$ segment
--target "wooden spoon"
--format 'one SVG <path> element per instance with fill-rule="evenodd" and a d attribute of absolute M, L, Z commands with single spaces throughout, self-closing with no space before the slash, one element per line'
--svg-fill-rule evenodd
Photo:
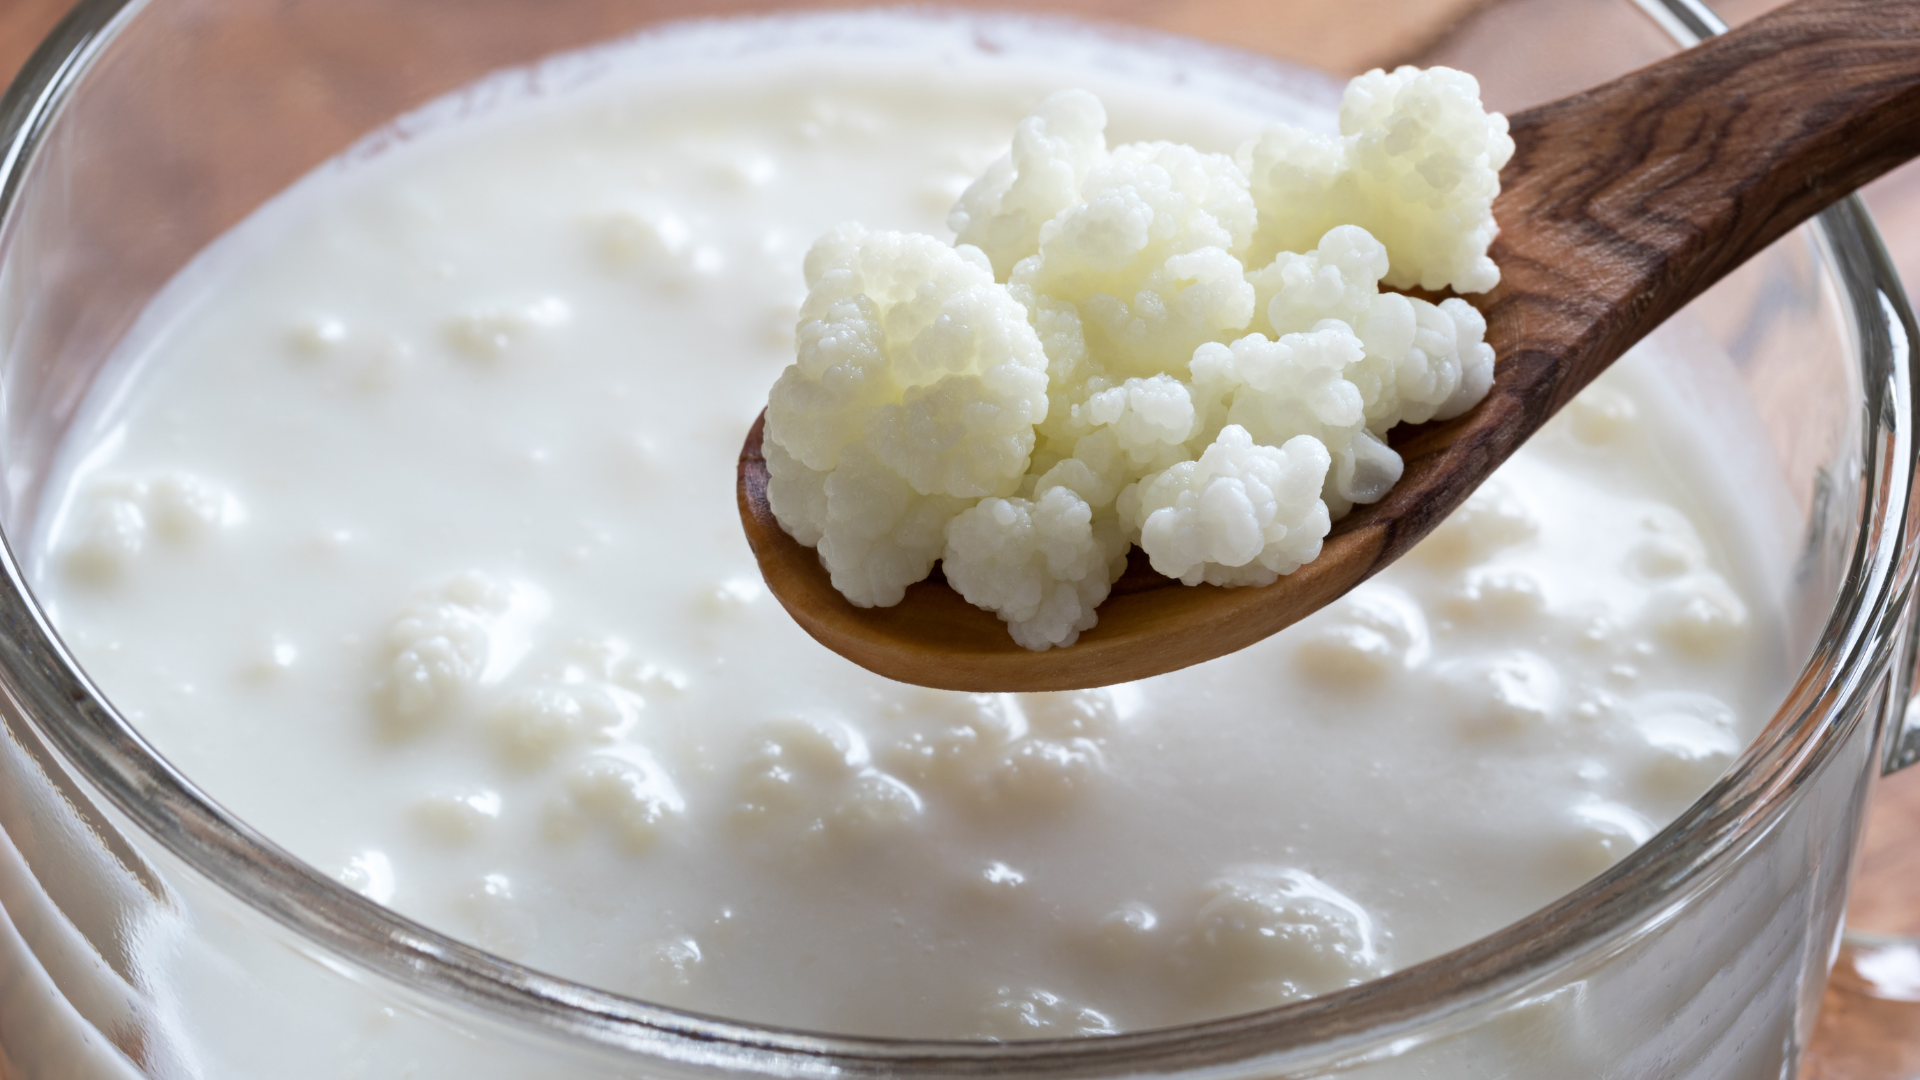
<path fill-rule="evenodd" d="M 1269 586 L 1248 588 L 1189 587 L 1152 572 L 1138 548 L 1099 613 L 1099 623 L 1071 646 L 1034 653 L 1015 644 L 996 615 L 968 604 L 935 573 L 892 608 L 857 609 L 834 590 L 816 555 L 782 531 L 767 504 L 761 416 L 749 433 L 738 466 L 738 503 L 748 537 L 769 587 L 802 627 L 828 647 L 882 676 L 932 687 L 974 691 L 1058 690 L 1103 685 L 1164 673 L 1244 648 L 1332 602 L 1403 554 L 1457 506 L 1582 387 L 1674 312 L 1777 238 L 1858 187 L 1920 153 L 1920 5 L 1899 0 L 1802 0 L 1646 69 L 1510 118 L 1516 147 L 1494 208 L 1502 232 L 1490 251 L 1503 273 L 1498 288 L 1470 299 L 1485 315 L 1497 359 L 1493 387 L 1484 402 L 1453 421 L 1396 429 L 1389 440 L 1406 462 L 1403 477 L 1385 498 L 1336 522 L 1319 558 Z"/>

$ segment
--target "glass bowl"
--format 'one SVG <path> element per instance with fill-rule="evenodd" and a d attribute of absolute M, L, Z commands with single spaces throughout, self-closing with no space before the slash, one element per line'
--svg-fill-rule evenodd
<path fill-rule="evenodd" d="M 1566 898 L 1480 941 L 1367 984 L 1269 1011 L 1175 1028 L 1077 1040 L 1003 1044 L 859 1039 L 769 1028 L 665 1009 L 528 970 L 396 916 L 293 858 L 218 807 L 147 746 L 91 685 L 36 604 L 11 545 L 0 563 L 0 904 L 0 1040 L 6 1064 L 28 1077 L 902 1076 L 1517 1077 L 1779 1077 L 1793 1074 L 1838 946 L 1849 864 L 1873 778 L 1920 751 L 1900 729 L 1915 664 L 1909 636 L 1912 316 L 1864 210 L 1848 200 L 1782 242 L 1676 317 L 1709 379 L 1747 395 L 1795 511 L 1776 539 L 1798 555 L 1786 582 L 1807 660 L 1775 718 L 1724 779 L 1644 847 Z M 658 5 L 610 0 L 221 0 L 89 0 L 37 52 L 0 105 L 0 531 L 25 538 L 57 444 L 94 377 L 148 300 L 194 253 L 300 175 L 410 111 L 485 74 L 672 19 L 763 11 L 751 0 Z M 1504 50 L 1470 62 L 1497 107 L 1524 107 L 1512 87 L 1596 82 L 1672 50 L 1669 36 L 1711 31 L 1711 15 L 1679 0 L 1643 12 L 1611 0 L 1568 6 L 1550 26 L 1514 21 Z M 1253 48 L 1286 48 L 1284 28 L 1232 0 L 1159 7 L 1071 0 L 1044 10 Z M 1542 72 L 1528 34 L 1582 45 Z M 1433 53 L 1472 52 L 1471 39 L 1453 38 Z"/>

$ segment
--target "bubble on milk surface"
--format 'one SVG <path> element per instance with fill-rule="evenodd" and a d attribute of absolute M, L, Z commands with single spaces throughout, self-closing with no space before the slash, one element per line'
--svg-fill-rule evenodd
<path fill-rule="evenodd" d="M 996 1041 L 1012 1041 L 1082 1037 L 1117 1033 L 1119 1029 L 1106 1014 L 1052 992 L 1036 988 L 1023 989 L 1002 986 L 996 989 L 979 1012 L 974 1037 Z"/>
<path fill-rule="evenodd" d="M 671 987 L 682 989 L 689 987 L 697 976 L 706 957 L 700 942 L 691 935 L 682 934 L 665 939 L 655 944 L 645 957 L 650 975 L 659 982 Z"/>

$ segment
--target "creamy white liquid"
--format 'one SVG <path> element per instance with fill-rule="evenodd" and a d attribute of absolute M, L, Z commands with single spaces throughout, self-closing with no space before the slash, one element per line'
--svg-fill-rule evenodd
<path fill-rule="evenodd" d="M 791 348 L 805 245 L 840 220 L 944 234 L 945 210 L 1046 91 L 1084 85 L 1106 100 L 1114 141 L 1163 136 L 1226 150 L 1268 119 L 1326 126 L 1330 90 L 1247 82 L 1224 72 L 1119 45 L 977 52 L 968 24 L 845 19 L 726 27 L 593 55 L 526 96 L 509 81 L 415 124 L 415 137 L 313 175 L 201 259 L 149 315 L 125 363 L 72 437 L 33 564 L 37 590 L 87 669 L 148 739 L 215 798 L 288 849 L 402 913 L 548 972 L 685 1008 L 767 1023 L 868 1034 L 1019 1038 L 1158 1026 L 1318 994 L 1446 952 L 1536 909 L 1618 859 L 1702 793 L 1770 714 L 1788 671 L 1777 612 L 1741 552 L 1740 524 L 1692 491 L 1711 483 L 1656 377 L 1611 374 L 1505 468 L 1463 517 L 1349 600 L 1246 652 L 1149 682 L 1067 695 L 974 697 L 917 690 L 872 677 L 808 640 L 761 587 L 733 504 L 734 455 Z M 392 720 L 392 652 L 439 627 L 482 650 L 448 715 L 418 724 Z"/>

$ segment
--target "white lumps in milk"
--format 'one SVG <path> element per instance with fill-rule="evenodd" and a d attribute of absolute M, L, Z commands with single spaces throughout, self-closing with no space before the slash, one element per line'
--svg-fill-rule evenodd
<path fill-rule="evenodd" d="M 187 472 L 171 471 L 149 476 L 96 476 L 72 507 L 71 539 L 63 553 L 66 570 L 75 577 L 108 583 L 127 571 L 151 545 L 182 547 L 202 543 L 214 533 L 240 524 L 246 517 L 243 505 L 230 493 L 209 479 Z"/>
<path fill-rule="evenodd" d="M 447 338 L 458 352 L 477 361 L 496 361 L 524 347 L 526 342 L 540 332 L 563 325 L 568 321 L 570 313 L 565 302 L 557 297 L 542 297 L 519 303 L 478 305 L 449 321 L 444 328 Z"/>
<path fill-rule="evenodd" d="M 629 853 L 643 853 L 686 813 L 686 803 L 670 775 L 644 746 L 628 746 L 604 749 L 591 754 L 564 773 L 564 796 L 549 802 L 545 812 L 544 832 L 551 841 L 572 842 L 588 831 L 599 831 Z"/>
<path fill-rule="evenodd" d="M 750 735 L 751 747 L 740 773 L 734 820 L 745 828 L 780 828 L 792 831 L 791 842 L 859 842 L 882 833 L 899 833 L 917 823 L 925 808 L 915 788 L 874 767 L 871 753 L 862 735 L 841 721 L 793 719 L 763 725 Z"/>
<path fill-rule="evenodd" d="M 1323 619 L 1314 632 L 1297 634 L 1296 659 L 1301 676 L 1327 683 L 1361 685 L 1423 664 L 1430 653 L 1430 639 L 1425 614 L 1415 601 L 1396 588 L 1377 585 L 1354 596 L 1340 606 L 1335 617 Z"/>
<path fill-rule="evenodd" d="M 550 603 L 542 590 L 527 583 L 498 581 L 482 573 L 469 571 L 412 595 L 385 629 L 374 691 L 379 712 L 395 734 L 410 734 L 446 715 L 480 684 L 499 681 L 522 658 L 529 646 L 528 625 L 544 615 Z"/>
<path fill-rule="evenodd" d="M 1200 988 L 1251 983 L 1276 1001 L 1297 1000 L 1355 984 L 1381 972 L 1370 915 L 1350 898 L 1302 869 L 1267 865 L 1238 866 L 1206 886 L 1185 950 L 1188 962 L 1201 969 Z"/>
<path fill-rule="evenodd" d="M 1493 366 L 1481 315 L 1458 297 L 1436 304 L 1379 290 L 1382 281 L 1484 291 L 1499 279 L 1487 255 L 1499 169 L 1513 149 L 1502 116 L 1484 113 L 1470 75 L 1406 68 L 1357 78 L 1346 92 L 1340 140 L 1278 126 L 1244 142 L 1237 158 L 1163 140 L 1107 147 L 1105 108 L 1084 90 L 1051 94 L 1014 129 L 1013 146 L 964 191 L 948 218 L 956 240 L 840 226 L 810 252 L 794 362 L 771 390 L 765 434 L 770 504 L 785 530 L 818 551 L 835 587 L 857 607 L 891 606 L 940 559 L 948 582 L 971 603 L 998 613 L 1017 643 L 1034 650 L 1071 644 L 1088 628 L 1136 543 L 1159 572 L 1189 584 L 1264 585 L 1314 559 L 1333 519 L 1384 496 L 1402 468 L 1383 436 L 1393 425 L 1456 417 L 1486 395 Z"/>
<path fill-rule="evenodd" d="M 224 806 L 343 885 L 436 929 L 548 972 L 682 1008 L 771 1024 L 872 1035 L 1010 1039 L 1102 1034 L 1233 1014 L 1334 991 L 1447 952 L 1532 912 L 1618 860 L 1697 798 L 1759 729 L 1782 689 L 1779 618 L 1742 553 L 1739 521 L 1696 494 L 1716 480 L 1653 362 L 1630 359 L 1573 404 L 1410 556 L 1297 628 L 1236 655 L 1152 681 L 1064 694 L 955 695 L 887 683 L 818 648 L 765 592 L 739 526 L 732 478 L 741 440 L 800 339 L 816 342 L 822 401 L 884 400 L 901 432 L 807 447 L 874 470 L 884 451 L 945 492 L 923 494 L 900 473 L 854 486 L 891 522 L 964 501 L 917 539 L 834 516 L 832 487 L 799 489 L 875 591 L 921 571 L 969 516 L 992 516 L 971 569 L 1043 631 L 1075 626 L 1125 532 L 1120 491 L 1154 473 L 1170 477 L 1145 515 L 1201 579 L 1270 541 L 1266 506 L 1291 482 L 1324 503 L 1331 488 L 1258 456 L 1290 424 L 1351 431 L 1349 494 L 1378 476 L 1369 408 L 1443 410 L 1452 396 L 1442 312 L 1407 311 L 1378 291 L 1377 248 L 1322 239 L 1260 290 L 1279 336 L 1214 342 L 1181 378 L 1131 370 L 1054 411 L 1027 438 L 992 417 L 921 443 L 936 392 L 1037 414 L 1059 343 L 1106 331 L 1066 300 L 1030 320 L 993 300 L 998 254 L 1035 243 L 1013 208 L 1057 208 L 1102 165 L 1071 142 L 1093 129 L 1040 103 L 1066 85 L 1099 92 L 1116 146 L 1175 138 L 1222 156 L 1277 119 L 1333 135 L 1336 92 L 1233 97 L 1213 82 L 1125 81 L 1084 67 L 976 51 L 973 24 L 913 19 L 904 43 L 853 57 L 830 42 L 678 66 L 647 58 L 569 93 L 506 104 L 313 176 L 209 253 L 155 309 L 126 374 L 77 426 L 30 565 L 64 639 L 144 737 Z M 806 241 L 856 217 L 819 272 L 888 283 L 862 252 L 913 253 L 942 286 L 810 302 L 799 263 Z M 1005 192 L 963 203 L 999 223 L 976 259 L 947 243 L 874 238 L 941 231 L 958 176 L 1008 176 Z M 1292 381 L 1330 398 L 1309 422 L 1263 388 Z M 1357 350 L 1376 391 L 1316 367 Z M 988 335 L 1021 342 L 1028 365 L 960 346 Z M 884 379 L 863 383 L 858 360 L 878 349 L 896 356 Z M 1366 311 L 1320 342 L 1314 310 Z M 895 372 L 945 372 L 955 383 L 901 383 Z M 1194 493 L 1202 462 L 1226 482 Z"/>
<path fill-rule="evenodd" d="M 1014 812 L 1062 807 L 1094 784 L 1105 769 L 1103 747 L 1123 714 L 1136 706 L 1126 687 L 1058 694 L 962 695 L 923 690 L 889 710 L 902 719 L 922 719 L 913 733 L 893 743 L 885 758 L 919 786 L 940 792 L 964 812 Z"/>
<path fill-rule="evenodd" d="M 425 797 L 415 804 L 413 815 L 416 826 L 436 840 L 450 845 L 471 842 L 499 816 L 502 806 L 500 794 L 492 791 L 476 791 L 469 793 L 445 793 Z"/>

